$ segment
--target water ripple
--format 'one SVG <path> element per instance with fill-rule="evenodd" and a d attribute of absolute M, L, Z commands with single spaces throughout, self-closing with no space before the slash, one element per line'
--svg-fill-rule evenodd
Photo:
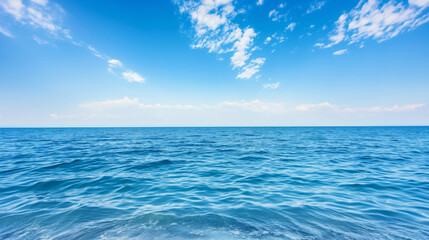
<path fill-rule="evenodd" d="M 378 127 L 356 128 L 126 128 L 62 129 L 0 129 L 0 239 L 262 239 L 429 239 L 429 127 Z"/>

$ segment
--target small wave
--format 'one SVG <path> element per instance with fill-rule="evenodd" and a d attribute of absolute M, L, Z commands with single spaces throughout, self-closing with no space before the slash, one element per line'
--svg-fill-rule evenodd
<path fill-rule="evenodd" d="M 174 164 L 174 162 L 169 160 L 159 160 L 161 161 L 157 161 L 145 163 L 140 164 L 136 165 L 135 165 L 129 168 L 130 169 L 139 170 L 149 168 L 158 167 L 167 166 L 173 164 Z M 175 162 L 178 163 L 178 161 Z"/>
<path fill-rule="evenodd" d="M 293 128 L 149 128 L 127 129 L 0 129 L 0 239 L 238 239 L 429 239 L 428 221 L 429 211 L 429 175 L 428 152 L 425 148 L 429 134 L 429 128 Z"/>
<path fill-rule="evenodd" d="M 257 161 L 268 160 L 268 158 L 260 156 L 243 156 L 245 157 L 241 157 L 237 160 L 244 161 Z"/>

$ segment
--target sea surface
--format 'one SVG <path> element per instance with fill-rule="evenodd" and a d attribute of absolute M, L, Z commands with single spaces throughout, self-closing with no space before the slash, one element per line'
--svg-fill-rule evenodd
<path fill-rule="evenodd" d="M 429 127 L 339 127 L 261 128 L 86 128 L 52 129 L 0 129 L 0 239 L 239 239 L 429 239 Z"/>

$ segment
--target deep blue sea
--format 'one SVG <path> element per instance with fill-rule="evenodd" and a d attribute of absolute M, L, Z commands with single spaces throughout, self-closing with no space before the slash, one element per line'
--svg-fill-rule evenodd
<path fill-rule="evenodd" d="M 429 239 L 429 127 L 340 127 L 262 128 L 80 128 L 58 129 L 0 129 L 0 239 L 393 239 Z"/>

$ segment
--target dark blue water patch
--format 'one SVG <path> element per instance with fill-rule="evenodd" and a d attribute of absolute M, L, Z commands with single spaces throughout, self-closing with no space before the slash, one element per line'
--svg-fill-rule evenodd
<path fill-rule="evenodd" d="M 128 168 L 130 170 L 141 170 L 149 168 L 153 168 L 167 166 L 174 164 L 178 164 L 180 162 L 184 162 L 182 161 L 175 161 L 175 162 L 168 160 L 159 160 L 161 161 L 157 161 L 147 162 L 135 165 Z"/>
<path fill-rule="evenodd" d="M 429 127 L 372 127 L 278 128 L 262 127 L 258 128 L 108 128 L 56 129 L 0 129 L 0 239 L 429 239 Z"/>
<path fill-rule="evenodd" d="M 242 157 L 241 157 L 237 160 L 244 161 L 259 161 L 268 160 L 268 158 L 267 157 L 259 156 L 244 156 Z"/>
<path fill-rule="evenodd" d="M 118 151 L 114 153 L 119 154 L 130 155 L 134 154 L 139 155 L 144 155 L 156 153 L 160 153 L 164 151 L 165 150 L 159 149 L 130 149 L 132 150 Z"/>

